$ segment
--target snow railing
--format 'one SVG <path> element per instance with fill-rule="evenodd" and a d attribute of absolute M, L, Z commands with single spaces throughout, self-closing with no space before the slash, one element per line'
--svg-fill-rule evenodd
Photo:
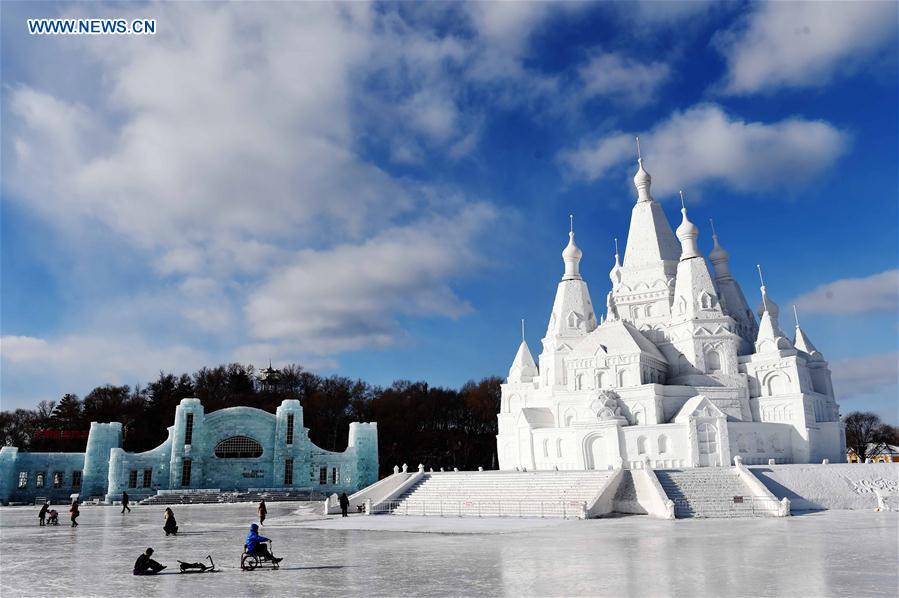
<path fill-rule="evenodd" d="M 780 501 L 748 468 L 743 465 L 741 456 L 738 455 L 734 457 L 734 466 L 739 476 L 745 485 L 749 490 L 755 503 L 759 504 L 773 516 L 785 517 L 790 515 L 790 500 L 785 497 Z"/>
<path fill-rule="evenodd" d="M 643 467 L 631 470 L 632 477 L 638 501 L 641 506 L 646 509 L 648 515 L 657 518 L 675 520 L 675 503 L 668 496 L 658 479 L 648 457 L 644 461 Z"/>
<path fill-rule="evenodd" d="M 540 501 L 490 500 L 401 500 L 383 501 L 372 508 L 372 514 L 389 514 L 407 516 L 470 517 L 490 517 L 586 519 L 588 511 L 586 501 L 560 500 Z"/>
<path fill-rule="evenodd" d="M 586 510 L 586 517 L 595 518 L 611 513 L 613 510 L 613 504 L 614 498 L 622 481 L 624 473 L 624 468 L 617 468 L 604 482 L 593 499 L 587 503 Z"/>

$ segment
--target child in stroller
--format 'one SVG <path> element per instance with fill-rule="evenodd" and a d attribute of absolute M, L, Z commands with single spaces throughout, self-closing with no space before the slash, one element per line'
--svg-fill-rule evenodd
<path fill-rule="evenodd" d="M 58 515 L 58 511 L 54 509 L 49 509 L 48 514 L 47 525 L 59 525 Z"/>

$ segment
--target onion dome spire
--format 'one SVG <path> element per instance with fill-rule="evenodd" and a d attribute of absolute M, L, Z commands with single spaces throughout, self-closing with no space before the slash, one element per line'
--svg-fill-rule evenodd
<path fill-rule="evenodd" d="M 620 282 L 622 277 L 622 268 L 620 262 L 618 243 L 618 239 L 614 238 L 615 252 L 614 256 L 615 260 L 613 267 L 610 272 L 609 275 L 612 282 L 613 288 L 616 288 Z"/>
<path fill-rule="evenodd" d="M 720 246 L 718 237 L 715 228 L 713 220 L 710 218 L 709 220 L 712 232 L 713 244 L 713 248 L 709 255 L 710 260 L 714 267 L 717 278 L 722 278 L 729 275 L 729 253 Z"/>
<path fill-rule="evenodd" d="M 681 243 L 682 249 L 680 259 L 682 261 L 692 258 L 701 257 L 697 247 L 698 229 L 688 218 L 685 206 L 683 190 L 680 191 L 682 221 L 675 232 Z"/>
<path fill-rule="evenodd" d="M 639 137 L 636 137 L 637 150 L 638 156 L 638 169 L 633 179 L 636 188 L 638 192 L 638 202 L 653 201 L 650 193 L 651 177 L 648 172 L 644 169 L 640 150 Z"/>
<path fill-rule="evenodd" d="M 577 247 L 574 240 L 573 223 L 573 215 L 570 215 L 570 222 L 569 243 L 563 251 L 562 256 L 565 267 L 564 274 L 562 280 L 581 280 L 582 278 L 579 272 L 579 263 L 584 253 Z"/>

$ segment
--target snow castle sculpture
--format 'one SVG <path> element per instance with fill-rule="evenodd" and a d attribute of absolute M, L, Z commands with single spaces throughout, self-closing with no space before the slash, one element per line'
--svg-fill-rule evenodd
<path fill-rule="evenodd" d="M 605 316 L 598 322 L 587 284 L 580 272 L 581 250 L 577 247 L 572 223 L 568 244 L 562 253 L 564 272 L 559 282 L 537 366 L 523 337 L 502 390 L 497 440 L 500 469 L 576 469 L 639 468 L 648 460 L 655 467 L 727 466 L 739 454 L 745 463 L 800 463 L 843 460 L 845 441 L 827 363 L 796 322 L 795 339 L 789 340 L 779 328 L 779 309 L 762 282 L 758 325 L 740 286 L 728 269 L 729 258 L 713 228 L 712 273 L 698 247 L 699 228 L 690 221 L 682 201 L 681 223 L 673 233 L 661 206 L 650 194 L 651 178 L 640 158 L 634 181 L 637 193 L 622 264 L 616 247 Z"/>

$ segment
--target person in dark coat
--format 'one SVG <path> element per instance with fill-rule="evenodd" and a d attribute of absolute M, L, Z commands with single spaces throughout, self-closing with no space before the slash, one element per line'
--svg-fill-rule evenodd
<path fill-rule="evenodd" d="M 127 492 L 123 491 L 122 498 L 122 509 L 121 513 L 125 512 L 126 509 L 130 514 L 131 510 L 129 506 L 129 498 Z"/>
<path fill-rule="evenodd" d="M 79 506 L 77 499 L 74 499 L 71 505 L 70 510 L 70 515 L 71 527 L 78 527 L 77 519 L 80 514 Z"/>
<path fill-rule="evenodd" d="M 348 497 L 344 491 L 339 497 L 339 503 L 342 513 L 342 517 L 348 517 L 348 513 L 349 501 Z"/>
<path fill-rule="evenodd" d="M 282 558 L 276 558 L 269 552 L 268 547 L 264 542 L 270 542 L 268 538 L 258 534 L 258 525 L 254 523 L 250 525 L 250 531 L 245 542 L 245 550 L 247 554 L 251 554 L 266 558 L 276 563 L 281 562 Z"/>
<path fill-rule="evenodd" d="M 264 499 L 258 504 L 258 512 L 260 525 L 264 525 L 264 520 L 267 514 L 267 508 Z"/>
<path fill-rule="evenodd" d="M 167 567 L 152 559 L 151 556 L 154 552 L 152 548 L 147 548 L 145 552 L 138 557 L 134 565 L 133 572 L 134 575 L 154 575 Z"/>
<path fill-rule="evenodd" d="M 40 510 L 38 515 L 39 521 L 39 526 L 45 526 L 45 519 L 47 515 L 49 508 L 50 503 L 47 500 L 42 506 Z"/>
<path fill-rule="evenodd" d="M 172 535 L 177 535 L 178 528 L 176 520 L 173 512 L 171 508 L 167 507 L 164 513 L 164 526 L 163 528 L 167 536 L 171 534 Z"/>

